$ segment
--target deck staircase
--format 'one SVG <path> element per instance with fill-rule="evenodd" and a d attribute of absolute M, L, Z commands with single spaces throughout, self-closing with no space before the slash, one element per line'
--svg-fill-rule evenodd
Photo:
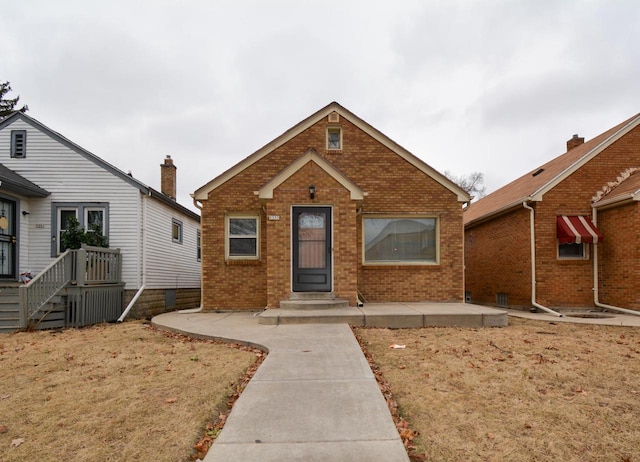
<path fill-rule="evenodd" d="M 54 261 L 27 284 L 6 284 L 0 287 L 0 333 L 7 333 L 27 329 L 46 329 L 66 327 L 80 327 L 96 323 L 114 321 L 119 317 L 124 308 L 124 284 L 121 280 L 122 261 L 119 249 L 106 249 L 94 247 L 84 247 L 77 250 L 68 250 Z"/>

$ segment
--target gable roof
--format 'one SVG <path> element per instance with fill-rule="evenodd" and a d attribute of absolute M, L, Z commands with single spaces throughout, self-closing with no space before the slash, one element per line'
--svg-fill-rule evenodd
<path fill-rule="evenodd" d="M 598 199 L 594 204 L 596 208 L 604 208 L 610 206 L 622 205 L 622 204 L 633 201 L 640 201 L 640 168 L 636 168 L 631 171 L 628 177 L 623 179 L 608 192 Z"/>
<path fill-rule="evenodd" d="M 5 190 L 25 196 L 30 197 L 45 197 L 51 194 L 49 192 L 0 163 L 0 187 Z"/>
<path fill-rule="evenodd" d="M 541 201 L 545 194 L 621 137 L 640 124 L 640 113 L 614 127 L 542 165 L 474 203 L 463 213 L 465 226 L 483 221 L 519 206 L 526 201 Z"/>
<path fill-rule="evenodd" d="M 117 168 L 56 132 L 32 117 L 20 112 L 15 112 L 10 115 L 0 120 L 0 131 L 17 120 L 21 120 L 38 130 L 46 134 L 56 141 L 104 169 L 122 180 L 138 189 L 142 193 L 159 200 L 170 207 L 199 221 L 200 217 L 198 214 L 179 204 L 160 192 L 148 186 L 136 179 L 132 176 Z"/>
<path fill-rule="evenodd" d="M 208 194 L 224 183 L 255 163 L 305 130 L 334 112 L 343 117 L 373 138 L 452 192 L 456 194 L 459 202 L 467 202 L 471 199 L 468 194 L 453 182 L 366 122 L 336 102 L 333 102 L 326 106 L 302 121 L 237 164 L 196 190 L 191 196 L 198 201 L 207 200 Z"/>
<path fill-rule="evenodd" d="M 363 200 L 366 193 L 345 175 L 340 172 L 334 165 L 319 154 L 313 148 L 309 148 L 306 152 L 275 176 L 258 191 L 256 192 L 260 199 L 272 199 L 274 190 L 309 162 L 313 162 L 349 191 L 352 200 Z"/>

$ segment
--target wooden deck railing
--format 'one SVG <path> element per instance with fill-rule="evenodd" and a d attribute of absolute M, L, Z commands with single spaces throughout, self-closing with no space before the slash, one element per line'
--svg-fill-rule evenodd
<path fill-rule="evenodd" d="M 99 322 L 115 320 L 122 313 L 124 295 L 124 285 L 121 280 L 122 270 L 122 262 L 120 250 L 84 246 L 77 250 L 68 250 L 50 264 L 25 286 L 20 287 L 21 318 L 25 326 L 58 295 L 66 295 L 68 325 L 79 326 Z M 82 324 L 86 320 L 88 324 Z"/>
<path fill-rule="evenodd" d="M 54 297 L 70 282 L 73 269 L 74 251 L 67 250 L 38 274 L 26 285 L 20 287 L 20 304 L 23 314 L 23 318 L 27 321 L 33 317 L 38 310 L 44 306 Z"/>

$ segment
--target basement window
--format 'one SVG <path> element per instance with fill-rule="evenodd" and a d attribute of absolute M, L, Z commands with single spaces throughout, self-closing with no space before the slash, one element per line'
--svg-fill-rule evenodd
<path fill-rule="evenodd" d="M 342 150 L 342 133 L 341 128 L 337 127 L 329 127 L 327 130 L 327 150 Z"/>
<path fill-rule="evenodd" d="M 10 157 L 15 158 L 26 158 L 26 130 L 11 130 L 11 138 Z"/>
<path fill-rule="evenodd" d="M 558 259 L 566 259 L 581 260 L 585 260 L 589 258 L 588 247 L 584 243 L 569 243 L 565 244 L 558 244 Z"/>

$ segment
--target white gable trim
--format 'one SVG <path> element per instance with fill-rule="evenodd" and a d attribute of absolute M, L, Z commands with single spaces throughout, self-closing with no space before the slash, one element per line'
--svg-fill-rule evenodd
<path fill-rule="evenodd" d="M 308 163 L 313 162 L 343 186 L 350 192 L 350 198 L 353 200 L 363 200 L 367 193 L 362 191 L 359 187 L 330 163 L 321 156 L 313 149 L 309 149 L 300 157 L 275 176 L 258 191 L 256 193 L 260 199 L 273 199 L 273 191 Z"/>
<path fill-rule="evenodd" d="M 195 191 L 192 197 L 198 201 L 207 200 L 209 193 L 271 152 L 326 117 L 332 112 L 336 112 L 373 138 L 397 154 L 418 169 L 436 181 L 456 195 L 459 202 L 470 202 L 470 196 L 453 182 L 367 123 L 337 103 L 333 102 L 304 120 L 234 166 Z"/>
<path fill-rule="evenodd" d="M 529 199 L 533 201 L 542 201 L 544 195 L 576 171 L 630 131 L 640 124 L 640 114 L 619 130 L 604 140 L 598 145 L 584 155 L 570 166 L 561 172 L 548 182 L 530 195 Z"/>

